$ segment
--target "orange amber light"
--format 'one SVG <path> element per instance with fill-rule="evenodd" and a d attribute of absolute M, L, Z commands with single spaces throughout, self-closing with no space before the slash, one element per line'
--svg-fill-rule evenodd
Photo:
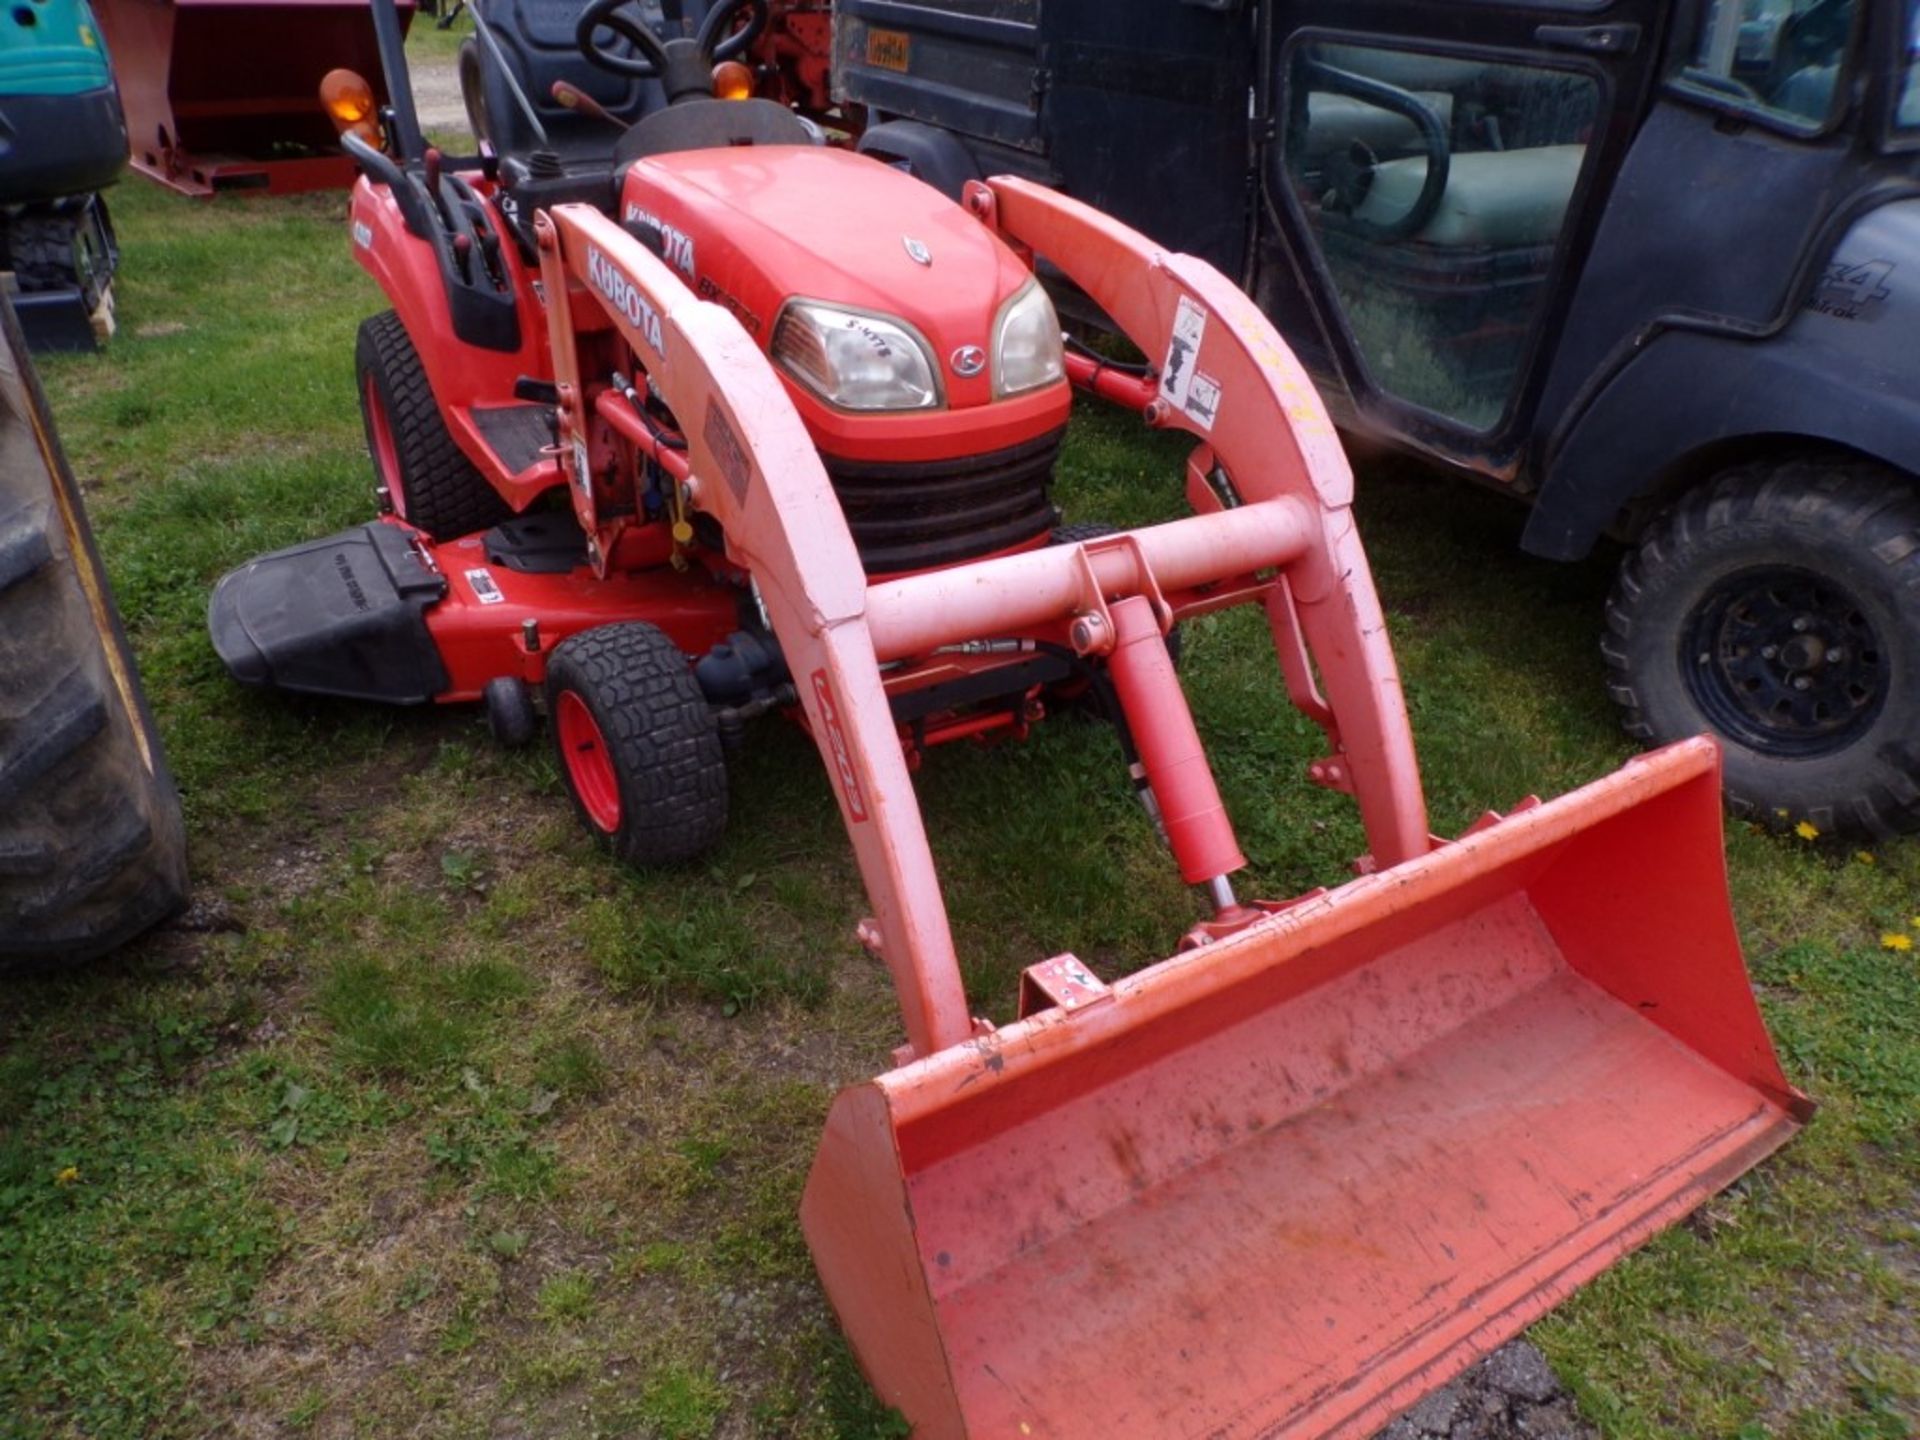
<path fill-rule="evenodd" d="M 339 132 L 344 133 L 348 130 L 375 120 L 376 104 L 372 87 L 364 77 L 350 69 L 338 68 L 328 72 L 322 79 L 319 92 L 321 103 Z"/>
<path fill-rule="evenodd" d="M 714 69 L 713 92 L 716 97 L 727 100 L 741 100 L 751 97 L 753 89 L 753 74 L 747 66 L 737 61 L 722 61 Z"/>

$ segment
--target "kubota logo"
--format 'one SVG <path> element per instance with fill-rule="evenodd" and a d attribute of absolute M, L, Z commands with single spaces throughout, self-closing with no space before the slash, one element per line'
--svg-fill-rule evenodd
<path fill-rule="evenodd" d="M 865 821 L 868 817 L 864 796 L 840 720 L 833 692 L 824 669 L 813 671 L 811 678 L 827 748 L 844 797 L 849 821 L 856 823 Z"/>
<path fill-rule="evenodd" d="M 623 218 L 628 225 L 650 228 L 659 234 L 661 245 L 660 254 L 663 259 L 690 279 L 695 278 L 696 260 L 694 241 L 685 231 L 670 223 L 660 219 L 650 211 L 635 203 L 629 203 L 625 208 Z"/>
<path fill-rule="evenodd" d="M 664 358 L 663 328 L 658 313 L 636 283 L 604 256 L 596 247 L 588 245 L 588 275 L 592 283 L 623 317 L 639 330 L 656 354 Z"/>

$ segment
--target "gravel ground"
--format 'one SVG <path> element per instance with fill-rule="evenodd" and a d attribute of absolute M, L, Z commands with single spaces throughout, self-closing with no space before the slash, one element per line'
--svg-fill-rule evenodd
<path fill-rule="evenodd" d="M 451 58 L 410 58 L 412 87 L 421 125 L 424 130 L 466 129 L 466 115 L 459 88 L 455 61 Z"/>
<path fill-rule="evenodd" d="M 1431 1394 L 1376 1435 L 1375 1440 L 1594 1440 L 1598 1433 L 1580 1417 L 1539 1350 L 1524 1340 L 1515 1340 L 1485 1358 L 1452 1383 Z M 466 119 L 453 60 L 419 59 L 412 66 L 413 90 L 424 129 L 465 129 Z"/>
<path fill-rule="evenodd" d="M 1537 1348 L 1525 1340 L 1516 1340 L 1493 1352 L 1453 1382 L 1426 1397 L 1377 1434 L 1374 1440 L 1594 1440 L 1598 1433 L 1578 1416 L 1572 1401 Z"/>

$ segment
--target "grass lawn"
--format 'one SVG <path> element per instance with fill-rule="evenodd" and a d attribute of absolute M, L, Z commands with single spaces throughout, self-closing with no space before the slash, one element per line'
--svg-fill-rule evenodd
<path fill-rule="evenodd" d="M 833 1090 L 885 1066 L 898 1027 L 885 977 L 852 940 L 864 901 L 818 759 L 793 727 L 763 723 L 734 769 L 734 828 L 719 853 L 691 872 L 639 877 L 600 857 L 571 819 L 548 751 L 500 752 L 473 711 L 401 712 L 256 695 L 230 684 L 203 635 L 209 585 L 249 555 L 367 519 L 372 495 L 350 374 L 354 325 L 383 303 L 350 260 L 340 195 L 193 205 L 129 180 L 112 194 L 124 249 L 120 336 L 106 353 L 45 366 L 187 802 L 200 902 L 192 917 L 105 964 L 0 991 L 0 1437 L 421 1436 L 880 1437 L 904 1434 L 857 1377 L 813 1278 L 794 1209 Z M 1533 1332 L 1598 1429 L 1620 1440 L 1899 1440 L 1920 1414 L 1920 972 L 1881 936 L 1920 932 L 1920 845 L 1857 851 L 1728 828 L 1740 929 L 1789 1071 L 1825 1108 L 1793 1148 L 1573 1300 Z M 1448 833 L 1530 791 L 1557 795 L 1626 756 L 1601 689 L 1595 634 L 1609 562 L 1554 568 L 1517 554 L 1518 513 L 1498 499 L 1370 462 L 1359 509 L 1397 637 L 1437 826 Z M 940 751 L 918 779 L 975 996 L 1002 1019 L 1022 965 L 1068 947 L 1110 973 L 1160 957 L 1196 912 L 1134 806 L 1104 730 L 1061 720 L 1021 747 Z M 1349 803 L 1301 780 L 1318 735 L 1284 707 L 1254 614 L 1190 625 L 1186 675 L 1253 867 L 1252 893 L 1281 896 L 1339 879 L 1362 840 Z M 1059 489 L 1070 515 L 1137 523 L 1177 512 L 1179 446 L 1091 413 L 1070 446 Z"/>

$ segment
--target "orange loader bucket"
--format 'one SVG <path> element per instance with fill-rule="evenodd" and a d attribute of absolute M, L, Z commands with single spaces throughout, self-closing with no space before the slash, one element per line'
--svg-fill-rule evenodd
<path fill-rule="evenodd" d="M 1561 799 L 1517 811 L 1417 858 L 1303 901 L 1238 934 L 1104 987 L 1068 956 L 1048 963 L 1037 1014 L 849 1089 L 835 1102 L 801 1215 L 827 1292 L 870 1378 L 925 1439 L 1365 1436 L 1788 1140 L 1812 1110 L 1781 1074 L 1752 995 L 1731 921 L 1722 852 L 1717 752 L 1704 739 L 1663 750 Z"/>

